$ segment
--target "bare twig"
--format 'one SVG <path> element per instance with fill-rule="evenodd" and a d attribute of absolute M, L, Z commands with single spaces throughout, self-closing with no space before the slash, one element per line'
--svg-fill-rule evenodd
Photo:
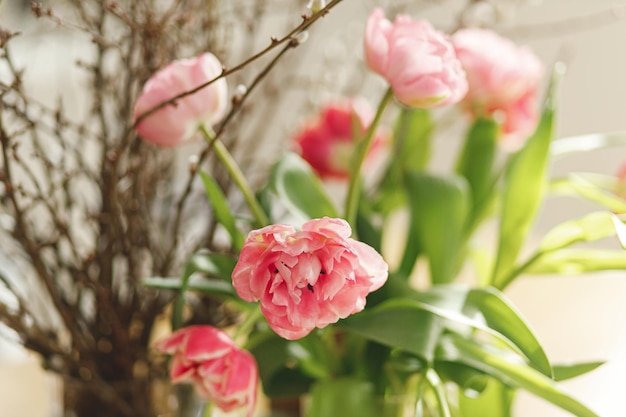
<path fill-rule="evenodd" d="M 316 13 L 309 16 L 305 15 L 302 16 L 302 23 L 297 26 L 286 35 L 281 38 L 272 38 L 271 43 L 265 48 L 256 54 L 250 57 L 234 67 L 230 69 L 224 69 L 220 75 L 194 88 L 178 94 L 146 111 L 138 116 L 135 122 L 135 126 L 148 116 L 164 107 L 171 105 L 182 98 L 193 94 L 205 88 L 219 80 L 244 68 L 273 50 L 277 47 L 287 42 L 298 41 L 294 37 L 299 33 L 305 30 L 319 19 L 329 13 L 329 11 L 343 0 L 332 0 L 328 5 Z"/>

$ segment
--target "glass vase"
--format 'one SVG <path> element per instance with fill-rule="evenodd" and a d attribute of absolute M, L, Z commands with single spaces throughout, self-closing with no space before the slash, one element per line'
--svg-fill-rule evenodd
<path fill-rule="evenodd" d="M 305 398 L 301 417 L 416 417 L 417 395 L 411 392 L 387 395 L 376 394 L 373 384 L 369 381 L 347 378 L 328 381 L 324 381 L 315 385 L 310 395 Z"/>

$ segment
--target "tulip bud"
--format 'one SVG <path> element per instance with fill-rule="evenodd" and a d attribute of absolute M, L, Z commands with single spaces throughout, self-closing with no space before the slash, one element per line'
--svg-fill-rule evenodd
<path fill-rule="evenodd" d="M 393 23 L 386 19 L 382 9 L 377 8 L 371 14 L 367 21 L 364 39 L 365 59 L 371 70 L 384 77 L 389 83 L 398 100 L 409 107 L 422 108 L 438 107 L 453 104 L 461 100 L 467 91 L 467 82 L 464 72 L 452 46 L 444 34 L 434 29 L 428 21 L 415 21 L 406 15 L 398 15 Z"/>
<path fill-rule="evenodd" d="M 144 114 L 177 95 L 194 89 L 218 77 L 222 72 L 222 66 L 219 60 L 209 52 L 194 58 L 174 61 L 159 71 L 148 80 L 135 104 L 134 113 L 134 119 L 138 121 L 136 129 L 140 137 L 149 142 L 162 146 L 175 146 L 191 141 L 201 124 L 209 128 L 218 122 L 224 117 L 228 107 L 228 91 L 226 80 L 222 78 L 192 94 L 184 96 L 144 117 L 139 120 Z"/>
<path fill-rule="evenodd" d="M 157 342 L 156 347 L 163 352 L 173 355 L 170 370 L 170 376 L 173 383 L 191 382 L 199 395 L 213 402 L 221 409 L 227 412 L 242 407 L 246 407 L 248 417 L 252 416 L 256 401 L 258 381 L 258 370 L 254 357 L 248 352 L 236 346 L 226 333 L 214 327 L 205 325 L 185 327 L 175 332 L 168 337 Z"/>
<path fill-rule="evenodd" d="M 518 148 L 522 141 L 534 130 L 538 120 L 536 97 L 543 72 L 542 62 L 528 49 L 520 46 L 490 30 L 474 29 L 462 29 L 453 35 L 452 40 L 459 58 L 468 77 L 469 89 L 464 101 L 465 107 L 476 117 L 491 117 L 500 124 L 503 137 L 508 148 Z"/>
<path fill-rule="evenodd" d="M 373 120 L 374 112 L 367 101 L 363 99 L 354 99 L 338 102 L 332 102 L 323 107 L 317 117 L 304 124 L 294 137 L 300 155 L 306 160 L 322 179 L 347 179 L 350 171 L 350 163 L 357 144 Z M 377 131 L 368 157 L 373 155 L 385 141 L 385 136 L 381 131 Z"/>

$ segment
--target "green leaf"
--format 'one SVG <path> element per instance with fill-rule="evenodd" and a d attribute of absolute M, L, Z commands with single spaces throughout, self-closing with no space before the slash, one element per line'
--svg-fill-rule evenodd
<path fill-rule="evenodd" d="M 442 341 L 438 356 L 439 360 L 445 360 L 464 363 L 488 374 L 508 385 L 526 390 L 579 417 L 600 417 L 574 398 L 563 392 L 553 380 L 520 361 L 515 361 L 508 353 L 500 352 L 475 342 L 467 340 L 455 335 L 448 335 Z"/>
<path fill-rule="evenodd" d="M 578 173 L 576 174 L 571 174 L 566 178 L 555 181 L 551 185 L 551 191 L 558 194 L 573 195 L 579 196 L 602 206 L 611 211 L 618 213 L 626 213 L 626 201 L 622 198 L 614 193 L 618 188 L 614 177 L 612 183 L 606 177 L 595 174 L 586 174 Z"/>
<path fill-rule="evenodd" d="M 413 353 L 428 361 L 434 339 L 438 336 L 437 329 L 422 328 L 418 337 L 427 337 L 420 344 L 408 339 L 413 336 L 415 325 L 430 315 L 436 318 L 429 318 L 424 325 L 442 327 L 469 337 L 477 330 L 494 338 L 501 347 L 507 347 L 513 353 L 524 356 L 533 366 L 548 376 L 552 375 L 550 363 L 537 338 L 520 314 L 503 295 L 493 288 L 471 290 L 459 285 L 440 285 L 423 292 L 415 292 L 405 291 L 403 298 L 392 298 L 347 319 L 341 321 L 336 325 L 346 328 L 363 336 L 391 347 L 400 348 Z M 397 321 L 396 316 L 402 319 Z"/>
<path fill-rule="evenodd" d="M 464 230 L 469 208 L 469 199 L 466 181 L 459 177 L 444 178 L 418 172 L 407 173 L 406 181 L 409 200 L 411 219 L 406 253 L 401 263 L 401 272 L 408 276 L 415 263 L 417 254 L 412 243 L 414 240 L 428 259 L 432 283 L 437 284 L 452 282 L 461 264 L 465 243 Z"/>
<path fill-rule="evenodd" d="M 429 368 L 426 373 L 426 380 L 432 390 L 437 403 L 438 415 L 441 417 L 451 417 L 451 412 L 450 410 L 446 393 L 446 389 L 439 375 L 433 368 Z"/>
<path fill-rule="evenodd" d="M 624 217 L 624 213 L 619 215 L 613 215 L 612 218 L 615 229 L 616 234 L 621 245 L 622 249 L 626 249 L 626 226 L 623 221 Z"/>
<path fill-rule="evenodd" d="M 293 153 L 287 153 L 274 166 L 270 179 L 270 186 L 290 212 L 306 220 L 314 218 L 329 217 L 339 217 L 338 213 L 331 200 L 324 190 L 322 183 L 307 163 L 300 157 Z"/>
<path fill-rule="evenodd" d="M 173 329 L 177 329 L 181 327 L 182 323 L 182 311 L 185 301 L 185 292 L 187 291 L 190 278 L 197 273 L 203 273 L 211 277 L 216 277 L 227 280 L 229 280 L 237 260 L 227 256 L 204 252 L 200 252 L 193 255 L 185 266 L 183 274 L 180 281 L 179 293 L 174 303 L 172 317 L 172 325 Z"/>
<path fill-rule="evenodd" d="M 469 131 L 458 161 L 456 170 L 458 174 L 466 178 L 471 192 L 472 209 L 470 231 L 481 220 L 485 209 L 489 206 L 490 196 L 493 190 L 495 182 L 495 175 L 493 171 L 493 164 L 497 148 L 497 142 L 500 129 L 495 120 L 478 118 L 474 123 Z"/>
<path fill-rule="evenodd" d="M 362 198 L 358 208 L 356 229 L 358 238 L 361 242 L 365 243 L 374 248 L 377 252 L 381 253 L 382 241 L 382 228 L 376 224 L 376 214 L 372 208 L 370 203 L 366 198 Z"/>
<path fill-rule="evenodd" d="M 262 382 L 264 393 L 269 397 L 289 397 L 298 396 L 309 392 L 310 387 L 314 380 L 311 376 L 306 375 L 302 370 L 297 367 L 297 360 L 293 356 L 294 351 L 290 346 L 298 341 L 289 341 L 280 337 L 273 332 L 267 331 L 252 336 L 246 347 L 254 356 L 258 365 L 259 375 Z"/>
<path fill-rule="evenodd" d="M 457 362 L 441 361 L 436 359 L 434 367 L 444 380 L 452 382 L 460 387 L 459 389 L 470 390 L 476 393 L 482 392 L 487 386 L 488 381 L 490 377 L 483 372 L 465 364 Z"/>
<path fill-rule="evenodd" d="M 202 179 L 207 197 L 213 209 L 216 219 L 227 231 L 236 250 L 240 251 L 243 246 L 244 240 L 244 236 L 238 228 L 227 201 L 226 197 L 216 181 L 210 176 L 204 172 L 200 172 L 201 179 Z"/>
<path fill-rule="evenodd" d="M 414 354 L 428 362 L 432 361 L 436 345 L 442 329 L 442 322 L 440 318 L 428 311 L 413 304 L 407 304 L 400 300 L 391 300 L 374 308 L 365 310 L 338 322 L 335 326 L 342 328 L 389 347 L 398 348 Z"/>
<path fill-rule="evenodd" d="M 237 259 L 229 255 L 219 254 L 202 251 L 194 254 L 189 260 L 185 267 L 184 276 L 189 277 L 193 274 L 200 273 L 207 275 L 209 277 L 216 277 L 230 282 L 233 270 L 237 262 Z"/>
<path fill-rule="evenodd" d="M 421 109 L 415 109 L 406 107 L 402 109 L 395 127 L 394 134 L 394 155 L 400 159 L 402 166 L 415 170 L 423 170 L 426 166 L 429 160 L 430 154 L 430 144 L 431 138 L 435 125 L 428 111 Z"/>
<path fill-rule="evenodd" d="M 288 357 L 294 359 L 297 363 L 298 368 L 306 375 L 318 379 L 324 379 L 330 377 L 336 361 L 332 351 L 325 345 L 324 340 L 316 335 L 309 335 L 309 336 L 287 344 L 287 349 Z"/>
<path fill-rule="evenodd" d="M 523 355 L 537 368 L 550 377 L 552 372 L 549 362 L 538 341 L 520 317 L 513 311 L 508 311 L 497 301 L 490 299 L 495 306 L 480 300 L 473 291 L 468 294 L 466 305 L 472 307 L 464 314 L 451 310 L 440 309 L 426 304 L 416 303 L 411 305 L 412 301 L 403 301 L 409 307 L 423 309 L 445 320 L 444 325 L 451 331 L 471 337 L 473 331 L 481 331 L 495 338 L 500 346 L 509 348 L 513 353 Z M 476 310 L 475 305 L 482 302 L 481 306 L 485 311 L 483 318 L 488 324 L 474 317 Z M 494 316 L 502 311 L 505 317 L 512 321 L 511 329 L 506 328 L 505 320 Z"/>
<path fill-rule="evenodd" d="M 522 348 L 518 346 L 504 335 L 480 321 L 460 313 L 463 303 L 443 301 L 444 305 L 450 305 L 444 308 L 415 299 L 395 298 L 338 322 L 336 326 L 347 329 L 366 338 L 390 347 L 400 349 L 415 354 L 427 362 L 432 361 L 432 353 L 442 329 L 446 327 L 469 336 L 473 330 L 479 330 L 495 338 L 501 345 L 509 347 L 513 352 L 523 354 L 523 350 L 531 351 L 531 358 L 540 363 L 535 357 L 539 354 L 528 348 L 531 344 L 527 334 L 519 330 L 519 324 L 515 328 L 519 334 L 514 334 L 514 338 L 522 342 Z M 512 318 L 512 313 L 506 316 L 512 319 L 516 325 L 521 319 Z"/>
<path fill-rule="evenodd" d="M 308 417 L 381 417 L 380 412 L 380 404 L 375 403 L 374 388 L 373 384 L 369 381 L 360 380 L 355 378 L 340 378 L 333 380 L 323 380 L 313 385 L 311 392 L 310 407 L 306 415 Z"/>
<path fill-rule="evenodd" d="M 603 361 L 598 361 L 594 362 L 586 362 L 571 364 L 562 364 L 553 366 L 554 373 L 554 377 L 555 381 L 561 381 L 571 379 L 576 377 L 590 372 L 596 369 L 601 366 L 606 362 Z"/>
<path fill-rule="evenodd" d="M 511 409 L 515 395 L 515 390 L 507 386 L 495 378 L 485 378 L 485 385 L 481 392 L 466 388 L 459 392 L 459 407 L 463 417 L 511 417 Z"/>
<path fill-rule="evenodd" d="M 544 112 L 536 132 L 530 137 L 523 148 L 512 159 L 505 173 L 505 180 L 502 201 L 498 248 L 493 277 L 493 285 L 501 289 L 506 285 L 505 280 L 515 265 L 519 253 L 532 225 L 543 198 L 546 181 L 549 148 L 553 133 L 553 112 L 552 108 L 547 108 Z"/>
<path fill-rule="evenodd" d="M 616 232 L 623 248 L 626 244 L 626 227 L 622 222 L 619 217 L 611 213 L 605 212 L 597 212 L 586 215 L 582 218 L 562 223 L 550 230 L 542 240 L 538 249 L 532 256 L 503 279 L 500 281 L 503 287 L 507 285 L 511 282 L 518 276 L 529 271 L 537 268 L 536 264 L 539 262 L 545 262 L 546 259 L 554 259 L 551 255 L 554 252 L 580 242 L 591 242 L 615 235 Z"/>
<path fill-rule="evenodd" d="M 221 280 L 211 279 L 199 279 L 188 282 L 186 289 L 188 290 L 201 292 L 209 294 L 231 298 L 239 298 L 232 284 Z M 150 277 L 143 280 L 143 284 L 148 287 L 158 289 L 180 291 L 182 284 L 181 278 L 176 277 Z"/>
<path fill-rule="evenodd" d="M 611 213 L 607 212 L 595 212 L 578 219 L 565 222 L 558 225 L 549 231 L 543 238 L 539 246 L 539 251 L 544 253 L 564 248 L 579 242 L 590 242 L 616 235 L 616 225 L 614 221 L 615 216 Z"/>
<path fill-rule="evenodd" d="M 611 270 L 622 270 L 626 269 L 626 252 L 597 249 L 563 249 L 546 254 L 542 256 L 524 272 L 528 274 L 550 274 L 569 275 Z"/>
<path fill-rule="evenodd" d="M 413 170 L 421 171 L 426 167 L 430 156 L 431 138 L 434 128 L 434 124 L 428 111 L 421 109 L 404 108 L 401 110 L 395 126 L 393 135 L 394 141 L 389 162 L 373 207 L 385 216 L 406 203 L 406 198 L 404 186 L 404 173 Z"/>
<path fill-rule="evenodd" d="M 541 345 L 536 336 L 519 312 L 505 296 L 494 288 L 471 290 L 467 298 L 467 307 L 471 310 L 477 310 L 481 312 L 487 323 L 490 328 L 498 332 L 514 343 L 517 348 L 529 359 L 531 365 L 536 369 L 548 377 L 552 377 L 553 373 L 551 365 Z"/>
<path fill-rule="evenodd" d="M 470 245 L 468 249 L 468 259 L 473 267 L 473 270 L 479 287 L 484 287 L 489 286 L 493 269 L 495 255 L 492 249 L 485 246 L 479 242 L 470 242 Z"/>
<path fill-rule="evenodd" d="M 597 133 L 563 138 L 556 140 L 552 143 L 550 151 L 553 156 L 558 157 L 567 156 L 574 153 L 587 152 L 606 148 L 626 145 L 626 132 L 612 132 L 608 133 Z"/>

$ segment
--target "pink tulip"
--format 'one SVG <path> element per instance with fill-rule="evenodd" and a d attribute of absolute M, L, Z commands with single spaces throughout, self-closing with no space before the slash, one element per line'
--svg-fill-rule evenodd
<path fill-rule="evenodd" d="M 367 21 L 364 39 L 365 57 L 368 66 L 387 80 L 399 101 L 410 107 L 425 108 L 439 107 L 452 104 L 461 100 L 467 91 L 467 84 L 464 72 L 446 35 L 434 29 L 428 21 L 415 21 L 406 15 L 398 15 L 393 23 L 386 19 L 383 9 L 377 8 L 372 12 Z"/>
<path fill-rule="evenodd" d="M 315 328 L 321 328 L 362 310 L 365 306 L 367 294 L 380 288 L 387 280 L 388 267 L 381 255 L 368 245 L 350 238 L 351 229 L 347 222 L 341 219 L 322 218 L 305 222 L 300 232 L 288 225 L 273 225 L 251 232 L 247 238 L 232 276 L 234 286 L 240 297 L 247 301 L 260 301 L 261 309 L 272 329 L 279 335 L 290 340 L 304 337 Z"/>
<path fill-rule="evenodd" d="M 224 332 L 214 327 L 197 325 L 185 327 L 175 332 L 168 337 L 157 342 L 156 347 L 163 352 L 173 355 L 170 370 L 170 376 L 173 383 L 189 382 L 194 385 L 199 395 L 214 403 L 221 409 L 227 412 L 240 407 L 247 407 L 249 417 L 253 413 L 256 401 L 258 378 L 258 372 L 256 363 L 252 355 L 248 352 L 239 348 Z"/>
<path fill-rule="evenodd" d="M 323 108 L 317 118 L 305 124 L 295 136 L 294 140 L 298 146 L 301 155 L 323 179 L 333 178 L 344 179 L 349 176 L 350 162 L 357 142 L 362 138 L 373 119 L 374 113 L 366 100 L 355 99 L 347 101 L 330 103 Z M 384 135 L 379 131 L 376 135 L 368 156 L 372 156 L 384 141 Z"/>
<path fill-rule="evenodd" d="M 164 107 L 141 120 L 136 128 L 139 135 L 145 140 L 154 144 L 168 147 L 180 145 L 191 140 L 202 123 L 209 128 L 221 120 L 224 116 L 228 107 L 228 90 L 226 80 L 223 78 L 191 95 L 186 96 Z M 181 93 L 191 90 L 213 79 L 221 74 L 222 66 L 218 59 L 210 53 L 205 53 L 197 57 L 174 61 L 156 73 L 145 85 L 135 105 L 133 117 L 136 119 L 145 112 Z"/>
<path fill-rule="evenodd" d="M 504 139 L 510 147 L 517 147 L 535 128 L 538 118 L 536 103 L 536 97 L 543 72 L 541 61 L 527 48 L 521 47 L 489 30 L 481 29 L 463 29 L 453 35 L 452 40 L 459 58 L 468 76 L 469 90 L 463 102 L 474 116 L 493 117 L 500 122 Z"/>

